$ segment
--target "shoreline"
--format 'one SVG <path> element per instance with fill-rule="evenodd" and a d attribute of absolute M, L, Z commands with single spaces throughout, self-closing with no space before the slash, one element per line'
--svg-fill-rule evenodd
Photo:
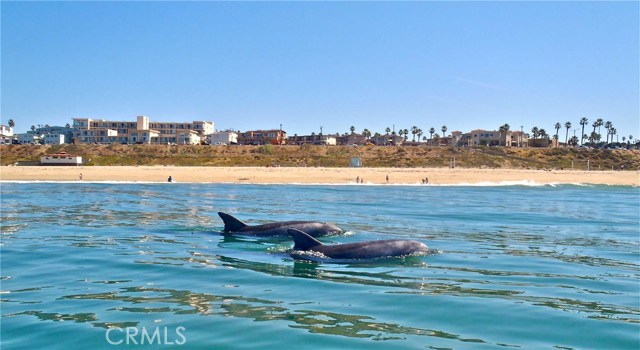
<path fill-rule="evenodd" d="M 0 168 L 0 181 L 39 181 L 62 182 L 68 181 L 103 182 L 147 182 L 156 183 L 167 182 L 169 175 L 177 183 L 222 183 L 255 184 L 355 184 L 358 178 L 365 184 L 416 185 L 421 183 L 427 177 L 429 185 L 472 185 L 512 183 L 517 184 L 579 184 L 640 186 L 640 171 L 625 171 L 541 170 L 517 169 L 445 168 L 339 168 L 311 167 L 208 167 L 186 166 L 5 166 Z"/>

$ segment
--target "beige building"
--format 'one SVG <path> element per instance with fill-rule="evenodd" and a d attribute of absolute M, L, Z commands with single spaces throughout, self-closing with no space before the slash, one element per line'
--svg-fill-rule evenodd
<path fill-rule="evenodd" d="M 507 131 L 506 133 L 502 133 L 499 131 L 493 131 L 477 129 L 468 133 L 462 134 L 458 141 L 458 145 L 471 146 L 497 146 L 520 147 L 526 147 L 528 144 L 528 134 L 518 131 Z"/>
<path fill-rule="evenodd" d="M 79 143 L 117 143 L 132 144 L 136 143 L 149 144 L 199 144 L 204 137 L 214 132 L 214 122 L 194 121 L 190 123 L 162 122 L 151 122 L 149 118 L 145 116 L 138 116 L 135 122 L 131 121 L 114 121 L 100 120 L 88 118 L 73 118 L 73 131 L 74 142 Z"/>

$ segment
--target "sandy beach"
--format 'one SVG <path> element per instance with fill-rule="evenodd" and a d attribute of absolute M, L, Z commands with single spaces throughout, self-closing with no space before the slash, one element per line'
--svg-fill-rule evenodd
<path fill-rule="evenodd" d="M 166 166 L 85 166 L 78 167 L 26 166 L 0 166 L 0 181 L 99 181 L 166 182 L 170 175 L 176 182 L 213 183 L 248 183 L 271 184 L 293 183 L 343 184 L 356 183 L 357 178 L 365 183 L 378 184 L 421 184 L 423 179 L 428 178 L 428 184 L 470 184 L 524 182 L 539 184 L 596 184 L 640 186 L 640 173 L 635 171 L 584 171 L 562 170 L 555 171 L 541 170 L 445 168 L 345 168 L 281 167 L 188 167 Z"/>

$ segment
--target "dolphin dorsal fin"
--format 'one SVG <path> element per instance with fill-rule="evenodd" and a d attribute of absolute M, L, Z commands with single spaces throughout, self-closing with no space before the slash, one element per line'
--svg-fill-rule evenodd
<path fill-rule="evenodd" d="M 230 232 L 235 232 L 240 230 L 245 227 L 247 227 L 247 225 L 241 221 L 230 215 L 222 212 L 218 212 L 219 217 L 220 216 L 224 223 L 224 231 L 225 233 Z"/>
<path fill-rule="evenodd" d="M 317 240 L 306 233 L 302 231 L 295 229 L 289 228 L 287 231 L 289 235 L 293 238 L 295 243 L 294 250 L 307 250 L 314 247 L 320 245 L 324 245 Z"/>

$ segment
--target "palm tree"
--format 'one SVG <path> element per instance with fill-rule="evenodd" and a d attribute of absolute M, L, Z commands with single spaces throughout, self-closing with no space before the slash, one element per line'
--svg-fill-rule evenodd
<path fill-rule="evenodd" d="M 371 132 L 367 129 L 365 128 L 362 133 L 362 135 L 366 137 L 368 139 L 370 138 L 371 134 Z"/>
<path fill-rule="evenodd" d="M 565 143 L 567 144 L 568 147 L 568 132 L 569 130 L 572 126 L 571 122 L 567 121 L 564 125 L 566 129 Z"/>
<path fill-rule="evenodd" d="M 560 127 L 561 129 L 561 125 L 558 121 L 557 123 L 555 123 L 554 127 L 556 131 L 555 138 L 554 138 L 556 141 L 556 147 L 560 146 L 557 144 L 559 143 L 558 140 L 558 134 Z"/>
<path fill-rule="evenodd" d="M 580 140 L 581 145 L 584 144 L 585 135 L 584 132 L 584 128 L 588 123 L 588 119 L 585 117 L 584 117 L 580 119 L 580 124 L 582 127 L 581 138 L 581 142 Z"/>
<path fill-rule="evenodd" d="M 391 129 L 392 128 L 388 127 L 385 129 L 386 135 L 389 135 L 390 131 L 391 133 Z"/>
<path fill-rule="evenodd" d="M 546 131 L 545 129 L 539 129 L 539 136 L 542 138 L 547 138 L 548 140 L 549 136 Z"/>
<path fill-rule="evenodd" d="M 593 144 L 596 138 L 597 133 L 594 130 L 588 137 L 589 143 L 590 143 L 592 147 L 593 145 Z"/>
<path fill-rule="evenodd" d="M 589 138 L 590 138 L 590 142 L 593 143 L 593 140 L 596 138 L 594 137 L 593 137 L 596 132 L 595 131 L 598 125 L 597 120 L 592 123 L 593 130 Z"/>
<path fill-rule="evenodd" d="M 9 128 L 13 128 L 15 125 L 15 123 L 13 119 L 9 119 L 8 124 Z"/>
<path fill-rule="evenodd" d="M 355 132 L 355 126 L 351 126 L 350 129 L 351 134 L 353 135 Z"/>
<path fill-rule="evenodd" d="M 611 142 L 613 142 L 613 136 L 617 134 L 617 132 L 616 128 L 612 127 L 610 131 L 611 135 Z M 618 142 L 617 139 L 616 142 Z"/>
<path fill-rule="evenodd" d="M 578 142 L 578 137 L 576 136 L 571 136 L 573 137 L 569 141 L 572 146 L 577 146 Z"/>
<path fill-rule="evenodd" d="M 418 142 L 419 142 L 421 137 L 422 137 L 423 133 L 422 129 L 418 128 L 417 131 L 418 138 Z"/>
<path fill-rule="evenodd" d="M 36 126 L 34 125 L 32 125 L 30 129 L 32 130 L 30 131 L 35 131 L 36 130 Z"/>
<path fill-rule="evenodd" d="M 409 130 L 407 129 L 405 129 L 403 130 L 404 136 L 405 141 L 409 140 L 408 139 Z"/>
<path fill-rule="evenodd" d="M 430 135 L 430 139 L 433 139 L 433 135 L 435 132 L 435 128 L 433 127 L 432 126 L 429 130 Z"/>
<path fill-rule="evenodd" d="M 597 122 L 598 132 L 598 134 L 602 135 L 601 134 L 601 129 L 600 129 L 604 124 L 604 122 L 602 118 L 598 118 L 596 122 Z"/>
<path fill-rule="evenodd" d="M 609 135 L 611 134 L 611 130 L 613 126 L 612 122 L 608 121 L 607 120 L 604 124 L 605 129 L 607 130 L 606 141 L 607 145 L 609 142 Z M 613 141 L 613 138 L 612 139 Z"/>
<path fill-rule="evenodd" d="M 505 125 L 500 126 L 499 130 L 500 132 L 500 137 L 502 141 L 502 136 L 504 133 L 504 146 L 506 146 L 506 139 L 507 131 L 508 133 L 510 126 L 507 124 L 503 124 Z"/>
<path fill-rule="evenodd" d="M 71 128 L 70 124 L 68 123 L 64 126 L 67 128 Z"/>
<path fill-rule="evenodd" d="M 535 126 L 534 126 L 531 131 L 533 136 L 534 140 L 539 136 L 539 128 Z"/>
<path fill-rule="evenodd" d="M 418 129 L 417 126 L 412 126 L 411 128 L 412 138 L 412 142 L 415 142 L 415 139 L 417 132 Z"/>
<path fill-rule="evenodd" d="M 447 127 L 448 126 L 444 125 L 441 127 L 441 131 L 443 132 L 443 139 L 445 136 L 445 132 L 447 131 Z"/>

